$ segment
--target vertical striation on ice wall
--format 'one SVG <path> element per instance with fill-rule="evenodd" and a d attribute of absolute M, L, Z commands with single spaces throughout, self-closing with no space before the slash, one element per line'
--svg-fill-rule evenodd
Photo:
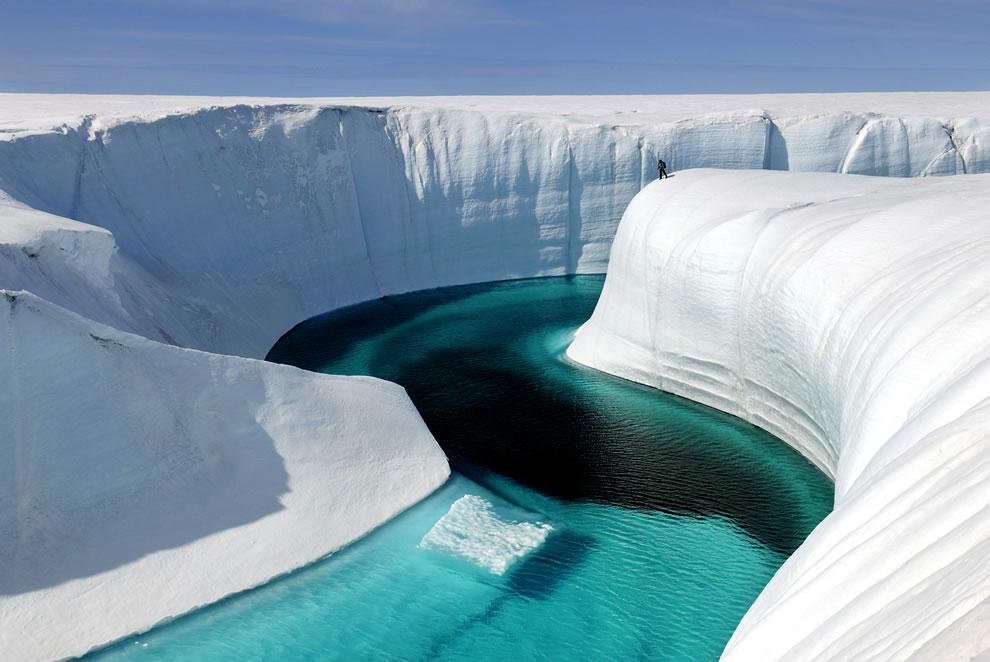
<path fill-rule="evenodd" d="M 648 104 L 641 113 L 610 109 L 591 116 L 574 115 L 565 99 L 540 107 L 478 109 L 437 102 L 439 106 L 346 106 L 296 103 L 219 106 L 142 119 L 90 116 L 54 130 L 16 131 L 0 143 L 0 190 L 29 207 L 110 230 L 124 258 L 138 268 L 116 285 L 142 280 L 161 284 L 140 306 L 121 296 L 129 321 L 117 321 L 124 328 L 200 349 L 258 357 L 292 324 L 326 310 L 390 293 L 493 279 L 604 271 L 618 219 L 633 196 L 655 176 L 657 158 L 662 157 L 677 170 L 700 167 L 789 169 L 904 176 L 983 172 L 990 169 L 990 125 L 983 119 L 888 117 L 865 111 L 822 112 L 808 116 L 754 109 L 715 112 L 676 119 L 677 98 L 659 98 L 671 106 L 659 120 Z M 776 98 L 742 97 L 736 103 L 763 103 Z M 150 287 L 134 285 L 133 294 Z"/>
<path fill-rule="evenodd" d="M 965 659 L 988 647 L 986 605 L 990 597 L 990 405 L 990 214 L 990 175 L 917 180 L 782 173 L 697 170 L 647 187 L 630 205 L 618 230 L 602 300 L 567 352 L 572 358 L 594 367 L 723 409 L 761 426 L 796 447 L 836 480 L 835 508 L 777 573 L 736 631 L 723 659 Z"/>

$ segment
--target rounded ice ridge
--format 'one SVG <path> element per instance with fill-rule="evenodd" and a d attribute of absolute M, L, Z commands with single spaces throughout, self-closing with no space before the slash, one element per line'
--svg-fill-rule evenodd
<path fill-rule="evenodd" d="M 836 480 L 835 508 L 773 578 L 740 625 L 724 654 L 725 660 L 788 659 L 968 659 L 990 647 L 990 342 L 990 175 L 914 180 L 815 174 L 697 170 L 648 186 L 630 203 L 617 232 L 603 294 L 591 319 L 581 328 L 567 353 L 582 363 L 717 407 L 757 424 L 792 444 Z"/>

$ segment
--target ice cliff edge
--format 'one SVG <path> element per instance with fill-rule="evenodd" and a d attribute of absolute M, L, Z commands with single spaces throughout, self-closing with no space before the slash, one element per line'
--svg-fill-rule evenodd
<path fill-rule="evenodd" d="M 836 479 L 835 509 L 777 573 L 738 628 L 723 657 L 727 660 L 782 659 L 968 659 L 990 647 L 990 345 L 986 336 L 990 318 L 990 175 L 921 180 L 759 172 L 691 171 L 649 186 L 631 202 L 617 232 L 605 287 L 597 309 L 569 349 L 569 356 L 585 364 L 717 407 L 767 429 L 794 446 Z"/>
<path fill-rule="evenodd" d="M 172 344 L 258 358 L 292 325 L 317 313 L 382 295 L 453 284 L 517 277 L 605 272 L 614 231 L 628 202 L 655 176 L 659 156 L 675 170 L 704 167 L 837 172 L 912 177 L 990 171 L 990 93 L 939 94 L 391 99 L 375 100 L 256 100 L 0 95 L 0 191 L 29 208 L 110 231 L 120 252 L 100 268 L 116 277 L 106 283 L 120 304 L 92 309 L 74 295 L 55 302 L 101 322 Z M 3 287 L 32 290 L 59 278 L 22 261 L 12 270 L 19 283 L 0 282 Z"/>

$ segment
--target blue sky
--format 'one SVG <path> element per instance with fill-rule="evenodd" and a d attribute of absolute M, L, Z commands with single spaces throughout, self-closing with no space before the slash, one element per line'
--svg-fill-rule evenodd
<path fill-rule="evenodd" d="M 661 2 L 581 0 L 560 1 L 403 0 L 2 0 L 0 28 L 0 91 L 297 96 L 468 94 L 623 94 L 955 90 L 990 90 L 990 3 L 986 0 L 766 0 Z"/>

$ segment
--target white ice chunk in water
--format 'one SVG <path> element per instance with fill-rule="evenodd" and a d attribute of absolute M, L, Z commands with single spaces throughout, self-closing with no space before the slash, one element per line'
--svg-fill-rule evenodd
<path fill-rule="evenodd" d="M 504 506 L 496 506 L 484 498 L 474 495 L 465 495 L 453 503 L 447 513 L 431 529 L 420 542 L 419 548 L 441 551 L 464 558 L 500 576 L 517 560 L 541 545 L 555 528 L 549 524 L 538 521 L 529 521 L 537 515 Z"/>

